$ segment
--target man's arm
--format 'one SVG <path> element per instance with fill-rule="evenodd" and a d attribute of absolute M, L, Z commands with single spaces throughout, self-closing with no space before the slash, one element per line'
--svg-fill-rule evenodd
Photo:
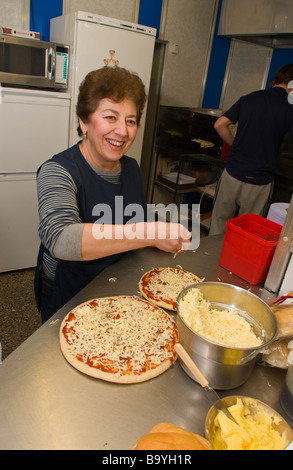
<path fill-rule="evenodd" d="M 231 134 L 230 126 L 234 123 L 226 117 L 224 116 L 220 116 L 222 117 L 218 118 L 214 125 L 214 127 L 217 132 L 226 144 L 227 144 L 231 147 L 233 143 L 234 139 L 234 137 L 232 133 Z"/>

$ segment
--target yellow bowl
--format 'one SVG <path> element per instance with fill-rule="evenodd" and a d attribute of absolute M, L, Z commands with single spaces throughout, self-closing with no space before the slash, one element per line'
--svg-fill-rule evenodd
<path fill-rule="evenodd" d="M 253 416 L 259 411 L 263 412 L 267 415 L 271 416 L 272 418 L 276 418 L 277 423 L 272 421 L 272 429 L 276 430 L 281 436 L 284 432 L 284 436 L 289 442 L 284 445 L 284 449 L 293 439 L 293 432 L 291 428 L 284 418 L 272 408 L 266 404 L 256 399 L 248 397 L 234 395 L 236 396 L 229 396 L 222 399 L 227 408 L 228 408 L 236 403 L 238 398 L 241 399 L 246 409 L 249 410 L 249 414 Z M 214 441 L 215 441 L 215 435 L 217 430 L 214 423 L 218 412 L 215 407 L 211 407 L 208 412 L 206 417 L 205 424 L 205 435 L 215 450 L 218 450 L 217 446 Z"/>

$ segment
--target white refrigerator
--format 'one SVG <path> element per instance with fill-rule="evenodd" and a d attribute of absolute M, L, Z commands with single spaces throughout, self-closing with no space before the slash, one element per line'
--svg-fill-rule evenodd
<path fill-rule="evenodd" d="M 56 42 L 70 45 L 70 59 L 69 90 L 71 94 L 70 131 L 70 146 L 79 140 L 77 132 L 77 121 L 75 113 L 75 109 L 80 84 L 88 72 L 102 67 L 106 65 L 110 67 L 116 64 L 137 73 L 144 82 L 147 94 L 149 89 L 155 41 L 156 29 L 119 20 L 85 12 L 79 11 L 51 19 L 50 28 L 50 40 Z M 127 155 L 134 157 L 140 164 L 145 123 L 145 112 L 144 112 L 139 130 L 135 141 Z"/>
<path fill-rule="evenodd" d="M 36 172 L 40 164 L 68 146 L 70 95 L 65 93 L 37 90 L 0 87 L 0 140 L 1 144 L 0 157 L 0 272 L 11 271 L 35 266 L 40 242 L 38 235 L 38 210 L 36 180 Z"/>

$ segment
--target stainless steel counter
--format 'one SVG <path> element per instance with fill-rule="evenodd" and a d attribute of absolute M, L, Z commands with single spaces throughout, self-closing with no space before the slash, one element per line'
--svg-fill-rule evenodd
<path fill-rule="evenodd" d="M 153 249 L 140 250 L 126 254 L 116 263 L 103 272 L 16 350 L 4 360 L 0 367 L 1 398 L 0 403 L 0 449 L 69 449 L 131 450 L 139 436 L 148 432 L 152 426 L 160 422 L 171 422 L 204 436 L 204 422 L 209 404 L 200 386 L 183 371 L 178 361 L 163 375 L 144 383 L 132 385 L 118 385 L 91 378 L 77 371 L 66 362 L 59 348 L 59 329 L 61 321 L 67 312 L 76 305 L 91 298 L 112 295 L 137 295 L 137 283 L 142 274 L 152 267 L 180 265 L 184 269 L 192 271 L 207 280 L 219 280 L 250 289 L 250 285 L 218 266 L 223 238 L 215 236 L 202 239 L 199 249 L 194 252 L 181 253 L 176 256 Z M 285 371 L 268 367 L 256 366 L 247 382 L 239 388 L 223 392 L 219 391 L 220 396 L 239 394 L 255 397 L 267 403 L 284 416 L 292 428 L 293 424 L 283 411 L 279 403 L 279 394 L 285 378 Z M 267 297 L 262 289 L 257 286 L 251 289 L 260 296 Z M 116 282 L 108 280 L 116 277 Z"/>

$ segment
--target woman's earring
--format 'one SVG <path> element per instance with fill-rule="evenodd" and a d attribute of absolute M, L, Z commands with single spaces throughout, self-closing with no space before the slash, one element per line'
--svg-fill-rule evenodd
<path fill-rule="evenodd" d="M 86 140 L 87 138 L 87 132 L 86 132 L 82 134 L 82 140 Z"/>

